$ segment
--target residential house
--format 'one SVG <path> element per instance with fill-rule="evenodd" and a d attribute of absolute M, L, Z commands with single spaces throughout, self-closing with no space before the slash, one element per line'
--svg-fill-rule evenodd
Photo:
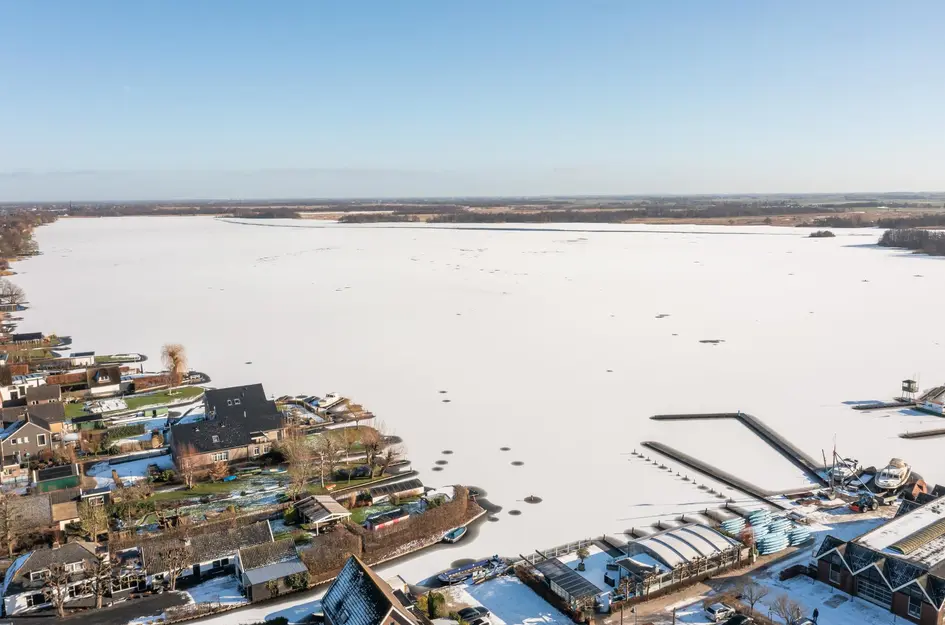
<path fill-rule="evenodd" d="M 239 550 L 236 560 L 236 573 L 240 587 L 251 602 L 263 601 L 289 590 L 297 590 L 307 586 L 308 572 L 307 568 L 300 558 L 293 538 L 243 548 Z"/>
<path fill-rule="evenodd" d="M 61 386 L 54 384 L 43 384 L 27 388 L 26 393 L 26 401 L 27 405 L 47 404 L 53 402 L 62 402 Z"/>
<path fill-rule="evenodd" d="M 81 490 L 79 497 L 81 503 L 87 503 L 93 506 L 107 505 L 107 504 L 111 503 L 111 489 L 108 485 L 87 490 Z"/>
<path fill-rule="evenodd" d="M 22 470 L 28 465 L 30 460 L 38 457 L 44 452 L 50 452 L 54 449 L 61 446 L 61 442 L 54 441 L 52 426 L 41 418 L 33 416 L 28 412 L 23 419 L 6 426 L 0 433 L 0 455 L 2 459 L 4 479 L 16 479 L 22 477 Z"/>
<path fill-rule="evenodd" d="M 845 540 L 828 535 L 815 555 L 817 580 L 888 610 L 901 619 L 923 625 L 941 625 L 945 619 L 945 499 L 937 498 L 917 506 L 908 506 L 906 511 L 876 528 L 852 540 Z"/>
<path fill-rule="evenodd" d="M 46 494 L 49 500 L 51 512 L 51 520 L 53 525 L 57 527 L 61 531 L 65 531 L 67 525 L 81 521 L 78 506 L 81 489 L 77 487 L 71 487 L 58 490 L 52 490 Z"/>
<path fill-rule="evenodd" d="M 279 413 L 274 401 L 267 399 L 262 384 L 257 384 L 206 390 L 204 397 L 205 412 L 209 420 L 216 419 L 224 419 L 251 414 L 272 414 Z"/>
<path fill-rule="evenodd" d="M 29 406 L 25 405 L 5 408 L 0 408 L 0 420 L 5 427 L 14 423 L 25 420 L 27 414 L 40 419 L 49 425 L 54 435 L 63 433 L 67 428 L 65 422 L 65 409 L 63 403 L 47 403 Z"/>
<path fill-rule="evenodd" d="M 301 500 L 294 505 L 302 522 L 314 525 L 317 535 L 320 528 L 328 527 L 351 517 L 351 512 L 340 504 L 331 495 L 315 495 Z"/>
<path fill-rule="evenodd" d="M 374 571 L 355 556 L 351 556 L 327 591 L 322 601 L 323 611 L 327 625 L 349 625 L 354 622 L 360 625 L 418 625 L 419 621 L 397 596 L 389 585 L 378 577 Z"/>
<path fill-rule="evenodd" d="M 18 558 L 7 572 L 3 588 L 3 600 L 6 617 L 14 616 L 29 612 L 51 607 L 43 592 L 50 567 L 61 562 L 72 575 L 68 590 L 69 597 L 66 607 L 87 607 L 94 606 L 94 596 L 89 577 L 91 566 L 96 560 L 96 544 L 87 542 L 72 542 L 53 549 L 46 548 L 34 551 Z"/>
<path fill-rule="evenodd" d="M 250 460 L 268 453 L 276 442 L 282 440 L 285 426 L 283 416 L 279 413 L 260 413 L 248 411 L 234 416 L 221 417 L 193 423 L 175 425 L 171 428 L 170 447 L 179 470 L 185 462 L 195 467 L 208 466 L 218 461 L 233 462 Z"/>
<path fill-rule="evenodd" d="M 77 368 L 84 367 L 90 367 L 95 365 L 95 351 L 89 351 L 85 352 L 74 352 L 64 360 L 68 360 L 71 367 Z"/>
<path fill-rule="evenodd" d="M 26 395 L 29 388 L 39 386 L 45 384 L 46 380 L 44 375 L 39 373 L 31 373 L 22 375 L 13 375 L 11 384 L 0 387 L 0 398 L 4 407 L 22 405 L 26 405 Z"/>
<path fill-rule="evenodd" d="M 20 346 L 36 345 L 41 344 L 44 340 L 44 336 L 42 332 L 34 332 L 30 333 L 17 333 L 9 335 L 8 343 Z"/>
<path fill-rule="evenodd" d="M 121 371 L 119 366 L 115 365 L 109 365 L 105 366 L 99 366 L 86 369 L 86 382 L 88 390 L 90 396 L 95 397 L 117 395 L 121 389 Z"/>
<path fill-rule="evenodd" d="M 170 547 L 181 546 L 187 548 L 189 562 L 187 568 L 181 573 L 180 577 L 209 575 L 235 569 L 235 560 L 240 549 L 260 544 L 273 542 L 273 536 L 268 520 L 234 528 L 227 522 L 214 523 L 194 529 L 199 534 L 183 537 L 160 538 L 148 541 L 140 545 L 140 553 L 143 566 L 147 573 L 147 585 L 152 587 L 159 586 L 164 583 L 170 570 L 164 555 Z"/>

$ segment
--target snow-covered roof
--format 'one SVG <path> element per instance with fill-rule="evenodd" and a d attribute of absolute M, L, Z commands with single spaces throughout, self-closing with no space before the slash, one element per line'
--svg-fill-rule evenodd
<path fill-rule="evenodd" d="M 854 542 L 870 549 L 901 557 L 905 556 L 910 560 L 930 568 L 945 560 L 945 529 L 940 532 L 935 529 L 945 527 L 945 501 L 937 499 L 896 518 L 857 538 Z"/>
<path fill-rule="evenodd" d="M 699 558 L 716 554 L 737 544 L 736 542 L 707 526 L 698 524 L 690 524 L 682 527 L 670 529 L 629 543 L 628 548 L 631 557 L 635 559 L 641 553 L 647 553 L 661 561 L 664 565 L 672 568 Z"/>

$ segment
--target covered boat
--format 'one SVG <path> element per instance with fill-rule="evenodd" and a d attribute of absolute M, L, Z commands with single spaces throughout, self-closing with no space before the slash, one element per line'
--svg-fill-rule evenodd
<path fill-rule="evenodd" d="M 455 543 L 462 539 L 465 535 L 467 531 L 467 527 L 458 527 L 452 530 L 451 530 L 445 534 L 443 538 L 443 542 L 448 543 Z"/>
<path fill-rule="evenodd" d="M 886 490 L 893 490 L 905 485 L 911 475 L 911 466 L 906 463 L 902 460 L 897 458 L 893 458 L 886 467 L 875 476 L 874 480 L 877 487 Z"/>

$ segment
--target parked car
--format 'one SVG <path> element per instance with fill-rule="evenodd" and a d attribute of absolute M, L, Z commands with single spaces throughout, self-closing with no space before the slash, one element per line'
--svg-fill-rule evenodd
<path fill-rule="evenodd" d="M 736 615 L 735 610 L 732 608 L 722 603 L 716 603 L 706 607 L 705 612 L 706 614 L 712 622 L 719 623 Z"/>
<path fill-rule="evenodd" d="M 747 615 L 737 614 L 725 621 L 724 625 L 750 625 L 756 621 Z"/>
<path fill-rule="evenodd" d="M 490 616 L 490 611 L 486 608 L 482 606 L 470 607 L 459 610 L 457 614 L 463 620 L 471 624 L 478 620 L 483 620 L 487 623 Z"/>

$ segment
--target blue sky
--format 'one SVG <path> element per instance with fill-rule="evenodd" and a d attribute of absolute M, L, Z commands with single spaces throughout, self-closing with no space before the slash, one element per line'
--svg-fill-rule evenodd
<path fill-rule="evenodd" d="M 311 197 L 909 190 L 945 189 L 945 36 L 945 2 L 816 1 L 488 1 L 337 2 L 205 0 L 0 2 L 0 200 L 222 197 Z"/>

